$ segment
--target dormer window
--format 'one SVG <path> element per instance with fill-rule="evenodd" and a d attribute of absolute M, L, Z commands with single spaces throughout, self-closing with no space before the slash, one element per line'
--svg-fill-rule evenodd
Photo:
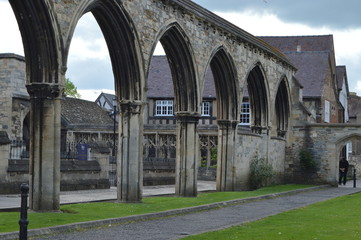
<path fill-rule="evenodd" d="M 158 100 L 156 101 L 155 112 L 155 116 L 173 116 L 173 108 L 174 110 L 173 104 L 173 100 Z"/>
<path fill-rule="evenodd" d="M 203 103 L 202 101 L 201 114 L 203 116 L 211 116 L 211 103 L 209 102 L 204 101 Z"/>

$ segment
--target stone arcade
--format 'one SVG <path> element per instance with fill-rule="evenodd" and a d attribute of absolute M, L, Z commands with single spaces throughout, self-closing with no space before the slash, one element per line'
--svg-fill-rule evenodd
<path fill-rule="evenodd" d="M 59 210 L 60 174 L 60 99 L 63 91 L 69 47 L 78 21 L 85 13 L 91 12 L 97 21 L 105 37 L 112 63 L 119 111 L 118 168 L 118 200 L 122 202 L 138 202 L 142 200 L 143 120 L 144 108 L 146 101 L 147 77 L 151 58 L 157 42 L 160 41 L 167 55 L 173 77 L 177 123 L 176 196 L 197 196 L 197 190 L 198 135 L 197 128 L 204 85 L 205 73 L 210 67 L 214 75 L 217 97 L 218 149 L 217 191 L 235 191 L 247 188 L 249 165 L 250 159 L 256 154 L 271 160 L 275 170 L 283 177 L 287 172 L 292 179 L 292 172 L 288 170 L 290 164 L 286 166 L 286 148 L 294 157 L 301 147 L 300 142 L 293 148 L 293 140 L 304 137 L 302 132 L 295 137 L 290 137 L 292 127 L 307 119 L 300 103 L 300 85 L 294 76 L 296 69 L 285 56 L 263 41 L 238 28 L 189 0 L 34 0 L 30 1 L 10 0 L 19 25 L 23 40 L 27 72 L 27 88 L 31 100 L 30 143 L 30 208 L 34 210 Z M 237 127 L 243 90 L 248 85 L 252 113 L 251 130 L 244 132 Z M 334 183 L 337 179 L 333 178 L 336 168 L 327 168 L 323 174 L 327 176 L 324 180 Z M 297 157 L 287 160 L 288 163 L 297 162 Z M 335 146 L 340 144 L 340 141 L 335 141 Z"/>

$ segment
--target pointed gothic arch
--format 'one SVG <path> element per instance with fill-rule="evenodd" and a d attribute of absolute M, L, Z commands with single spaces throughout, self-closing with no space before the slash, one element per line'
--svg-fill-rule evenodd
<path fill-rule="evenodd" d="M 234 191 L 236 184 L 234 154 L 234 147 L 236 135 L 237 120 L 239 117 L 238 104 L 239 95 L 236 69 L 230 56 L 222 45 L 216 49 L 211 56 L 211 59 L 209 65 L 213 74 L 216 89 L 218 128 L 217 164 L 217 191 Z"/>
<path fill-rule="evenodd" d="M 158 38 L 163 47 L 166 54 L 171 71 L 175 97 L 175 112 L 181 112 L 198 113 L 199 107 L 198 100 L 198 93 L 197 76 L 194 64 L 193 52 L 191 48 L 190 41 L 181 26 L 177 23 L 173 22 L 164 27 Z"/>
<path fill-rule="evenodd" d="M 50 10 L 51 8 L 47 5 L 47 1 L 40 0 L 34 1 L 28 1 L 14 0 L 10 2 L 17 20 L 22 38 L 26 60 L 27 84 L 34 83 L 41 83 L 58 84 L 62 81 L 59 79 L 60 61 L 59 49 L 61 45 L 58 38 L 56 37 L 59 33 L 57 29 L 57 23 L 55 22 L 55 18 Z"/>
<path fill-rule="evenodd" d="M 68 55 L 71 39 L 78 21 L 86 12 L 91 12 L 96 20 L 102 32 L 107 45 L 111 61 L 114 77 L 116 94 L 119 101 L 143 101 L 145 97 L 143 89 L 145 84 L 142 59 L 140 56 L 140 49 L 138 37 L 133 23 L 121 4 L 117 1 L 113 0 L 95 0 L 91 1 L 84 1 L 74 16 L 72 21 L 65 48 L 65 54 Z M 67 58 L 64 61 L 64 67 L 66 64 Z"/>
<path fill-rule="evenodd" d="M 239 103 L 238 85 L 236 69 L 233 61 L 223 45 L 215 50 L 211 57 L 211 60 L 209 64 L 213 75 L 216 89 L 217 109 L 218 113 L 217 114 L 218 119 L 225 120 L 233 120 L 235 121 L 239 118 L 238 101 Z"/>
<path fill-rule="evenodd" d="M 252 69 L 249 73 L 247 77 L 247 83 L 252 115 L 251 125 L 253 132 L 258 133 L 262 133 L 262 130 L 268 128 L 269 115 L 268 106 L 268 92 L 264 72 L 260 63 L 257 63 Z"/>
<path fill-rule="evenodd" d="M 286 78 L 282 78 L 278 88 L 276 97 L 275 102 L 275 109 L 277 125 L 277 136 L 280 137 L 285 137 L 288 127 L 288 121 L 290 114 L 290 107 L 288 90 Z"/>

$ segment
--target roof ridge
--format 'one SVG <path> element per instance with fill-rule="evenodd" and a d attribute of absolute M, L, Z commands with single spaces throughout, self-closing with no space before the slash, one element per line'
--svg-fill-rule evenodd
<path fill-rule="evenodd" d="M 281 36 L 283 35 L 279 36 L 281 35 L 275 36 L 258 36 L 256 37 L 263 38 L 269 37 L 278 38 L 285 38 L 285 37 L 289 38 L 293 38 L 300 37 L 298 38 L 305 37 L 320 37 L 333 36 L 333 34 L 322 34 L 318 35 L 287 35 Z"/>

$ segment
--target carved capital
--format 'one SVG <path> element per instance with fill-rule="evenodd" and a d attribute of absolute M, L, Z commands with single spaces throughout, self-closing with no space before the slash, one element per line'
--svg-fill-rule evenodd
<path fill-rule="evenodd" d="M 176 116 L 177 122 L 186 123 L 198 123 L 198 122 L 200 118 L 201 117 L 199 113 L 189 112 L 176 112 Z"/>
<path fill-rule="evenodd" d="M 264 127 L 260 126 L 252 126 L 251 128 L 253 133 L 267 135 L 269 135 L 269 133 L 271 129 L 271 128 Z"/>
<path fill-rule="evenodd" d="M 141 101 L 133 100 L 122 100 L 117 104 L 119 104 L 120 112 L 123 114 L 140 114 L 143 107 L 146 103 Z"/>
<path fill-rule="evenodd" d="M 236 129 L 237 125 L 238 125 L 238 121 L 230 120 L 217 120 L 217 123 L 220 129 L 228 129 L 233 128 L 231 129 Z"/>
<path fill-rule="evenodd" d="M 61 86 L 56 84 L 50 85 L 52 84 L 37 83 L 33 83 L 26 86 L 31 99 L 53 99 L 57 98 L 62 95 L 63 90 Z"/>
<path fill-rule="evenodd" d="M 287 131 L 278 129 L 277 132 L 277 136 L 283 138 L 285 138 Z"/>

